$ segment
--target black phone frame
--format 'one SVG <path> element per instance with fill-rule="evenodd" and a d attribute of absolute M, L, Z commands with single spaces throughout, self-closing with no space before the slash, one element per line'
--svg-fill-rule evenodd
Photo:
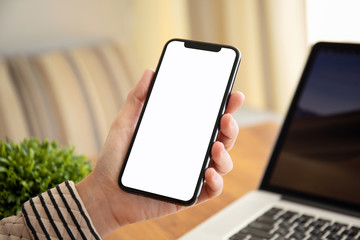
<path fill-rule="evenodd" d="M 175 38 L 168 41 L 165 45 L 163 49 L 156 69 L 152 80 L 141 112 L 131 141 L 123 164 L 121 168 L 118 180 L 118 184 L 121 189 L 127 192 L 163 201 L 185 206 L 192 205 L 196 203 L 200 195 L 203 184 L 205 171 L 209 164 L 212 145 L 216 141 L 218 134 L 220 124 L 220 120 L 225 111 L 229 96 L 232 90 L 235 79 L 241 59 L 241 54 L 239 50 L 233 46 L 203 42 L 183 39 Z M 217 52 L 224 48 L 232 49 L 236 55 L 225 91 L 213 131 L 204 160 L 194 192 L 193 196 L 188 200 L 186 201 L 165 196 L 141 190 L 128 187 L 123 185 L 121 179 L 123 174 L 133 145 L 140 125 L 149 99 L 161 65 L 164 56 L 168 45 L 174 41 L 184 42 L 184 46 L 188 48 Z"/>

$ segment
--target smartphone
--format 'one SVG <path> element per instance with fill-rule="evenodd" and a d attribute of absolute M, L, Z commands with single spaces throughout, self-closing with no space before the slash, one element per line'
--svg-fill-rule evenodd
<path fill-rule="evenodd" d="M 118 180 L 119 186 L 125 191 L 182 205 L 190 205 L 196 202 L 200 194 L 203 183 L 204 173 L 210 161 L 210 155 L 212 144 L 217 140 L 220 118 L 224 113 L 228 98 L 232 88 L 241 57 L 240 52 L 235 48 L 230 46 L 178 39 L 173 39 L 167 42 L 163 50 L 150 87 L 122 168 Z"/>

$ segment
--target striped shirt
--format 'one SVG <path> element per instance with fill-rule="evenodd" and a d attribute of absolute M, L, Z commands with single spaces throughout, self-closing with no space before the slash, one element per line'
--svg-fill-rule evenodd
<path fill-rule="evenodd" d="M 20 213 L 16 216 L 5 218 L 0 221 L 0 239 L 24 239 L 100 239 L 83 204 L 79 195 L 76 190 L 74 182 L 67 181 L 25 202 Z"/>

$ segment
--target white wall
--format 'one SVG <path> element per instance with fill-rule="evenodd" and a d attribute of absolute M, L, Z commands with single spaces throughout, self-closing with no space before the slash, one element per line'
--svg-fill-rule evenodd
<path fill-rule="evenodd" d="M 29 1 L 9 0 L 0 0 L 0 55 L 33 51 L 77 44 L 81 44 L 106 39 L 111 39 L 122 42 L 125 47 L 134 52 L 135 57 L 138 61 L 140 72 L 144 69 L 150 67 L 155 68 L 164 43 L 171 38 L 178 37 L 189 38 L 187 14 L 187 0 L 156 0 L 152 1 L 134 0 L 51 0 L 33 0 Z"/>
<path fill-rule="evenodd" d="M 108 38 L 112 39 L 116 38 L 128 41 L 131 29 L 129 24 L 131 20 L 129 15 L 130 1 L 125 1 L 107 0 L 105 5 L 103 1 L 85 0 L 72 1 L 70 0 L 58 1 L 36 0 L 30 1 L 2 0 L 0 3 L 0 52 L 1 54 L 47 47 L 66 44 L 74 42 L 91 41 L 95 39 Z"/>
<path fill-rule="evenodd" d="M 356 0 L 307 0 L 306 4 L 307 16 L 308 42 L 312 44 L 318 41 L 360 42 L 360 33 L 359 29 L 360 19 L 360 1 Z"/>

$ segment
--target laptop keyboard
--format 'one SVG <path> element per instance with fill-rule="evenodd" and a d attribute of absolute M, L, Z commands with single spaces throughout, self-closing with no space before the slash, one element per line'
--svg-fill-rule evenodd
<path fill-rule="evenodd" d="M 360 240 L 360 226 L 351 226 L 345 223 L 335 222 L 325 219 L 313 217 L 315 216 L 301 214 L 293 211 L 286 211 L 280 208 L 274 207 L 269 210 L 235 234 L 228 239 L 233 240 L 259 240 L 263 239 L 280 240 L 292 239 L 297 240 L 303 239 L 310 240 L 317 240 L 321 239 L 332 240 Z"/>

